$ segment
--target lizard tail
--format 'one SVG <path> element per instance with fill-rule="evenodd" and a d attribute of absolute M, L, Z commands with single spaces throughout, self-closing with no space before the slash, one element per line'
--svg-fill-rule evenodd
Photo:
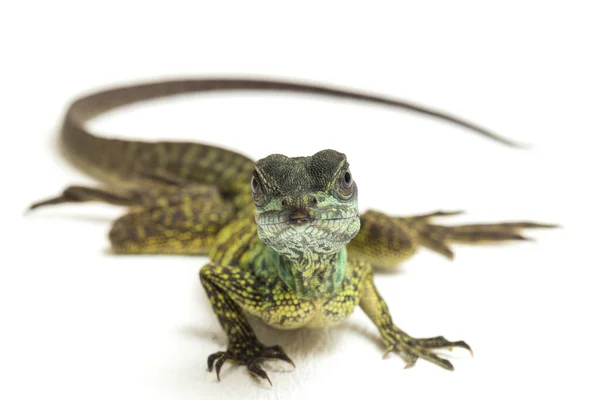
<path fill-rule="evenodd" d="M 492 140 L 513 147 L 522 147 L 517 143 L 502 137 L 484 128 L 454 116 L 427 108 L 408 102 L 370 94 L 344 90 L 326 86 L 279 81 L 244 79 L 191 79 L 166 81 L 114 88 L 84 96 L 74 101 L 67 111 L 62 129 L 61 142 L 64 154 L 78 167 L 104 181 L 126 182 L 135 180 L 135 171 L 141 169 L 155 169 L 161 164 L 178 164 L 177 174 L 185 174 L 190 166 L 185 166 L 185 161 L 194 162 L 216 148 L 203 145 L 194 145 L 169 142 L 160 143 L 136 142 L 98 137 L 87 130 L 85 124 L 89 119 L 120 106 L 135 103 L 140 101 L 184 93 L 218 91 L 250 90 L 267 91 L 298 92 L 366 102 L 407 110 L 443 120 L 461 126 Z M 231 152 L 225 152 L 228 161 L 238 165 L 243 170 L 251 168 L 252 162 L 247 158 Z M 220 179 L 219 171 L 211 171 L 217 174 L 210 179 Z M 158 150 L 157 145 L 164 147 Z"/>

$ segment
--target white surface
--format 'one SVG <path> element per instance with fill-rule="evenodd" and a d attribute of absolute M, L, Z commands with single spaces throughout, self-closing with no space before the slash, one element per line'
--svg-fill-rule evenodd
<path fill-rule="evenodd" d="M 406 398 L 598 398 L 597 327 L 599 296 L 597 161 L 599 128 L 598 8 L 594 2 L 569 2 L 568 9 L 543 2 L 505 2 L 491 9 L 478 2 L 421 2 L 419 7 L 399 5 L 392 9 L 371 3 L 364 8 L 303 2 L 292 8 L 262 2 L 249 5 L 151 5 L 105 1 L 92 7 L 80 2 L 55 1 L 3 6 L 0 28 L 3 52 L 0 131 L 2 135 L 1 255 L 0 399 L 179 399 L 256 397 L 281 399 L 356 396 Z M 423 250 L 397 273 L 376 277 L 398 325 L 415 336 L 441 335 L 470 342 L 476 357 L 459 350 L 450 355 L 457 371 L 450 373 L 421 360 L 411 371 L 394 355 L 381 362 L 382 349 L 376 330 L 359 310 L 339 328 L 317 331 L 278 332 L 257 325 L 258 336 L 267 344 L 280 343 L 297 364 L 295 372 L 277 364 L 266 366 L 275 388 L 252 378 L 242 367 L 224 367 L 221 384 L 206 369 L 206 356 L 225 347 L 225 337 L 210 309 L 196 274 L 206 259 L 189 257 L 116 257 L 109 253 L 106 232 L 122 210 L 100 205 L 79 205 L 51 208 L 23 217 L 22 212 L 30 202 L 55 194 L 69 184 L 93 182 L 67 165 L 53 146 L 62 113 L 73 95 L 106 85 L 166 77 L 230 74 L 298 78 L 388 94 L 447 110 L 535 146 L 534 150 L 516 151 L 485 141 L 462 129 L 411 114 L 319 98 L 259 94 L 198 96 L 141 105 L 100 118 L 93 127 L 109 134 L 129 137 L 202 140 L 236 149 L 256 158 L 275 152 L 303 156 L 327 147 L 346 152 L 360 188 L 360 206 L 400 214 L 464 208 L 469 214 L 445 222 L 526 219 L 562 223 L 564 230 L 530 233 L 537 242 L 494 247 L 457 247 L 454 263 Z"/>

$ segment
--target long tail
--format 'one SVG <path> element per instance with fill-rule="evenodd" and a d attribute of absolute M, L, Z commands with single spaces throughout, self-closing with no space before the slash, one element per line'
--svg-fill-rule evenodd
<path fill-rule="evenodd" d="M 154 143 L 126 141 L 95 136 L 86 129 L 85 123 L 93 117 L 117 107 L 145 100 L 178 94 L 196 92 L 249 90 L 295 92 L 314 94 L 378 104 L 411 111 L 450 122 L 468 129 L 490 139 L 512 147 L 522 147 L 517 143 L 504 138 L 484 128 L 457 117 L 408 102 L 370 94 L 343 90 L 326 86 L 295 83 L 283 81 L 242 79 L 191 79 L 156 82 L 115 88 L 91 94 L 78 99 L 72 103 L 67 112 L 62 129 L 62 146 L 66 156 L 78 166 L 100 179 L 125 181 L 133 179 L 134 169 L 133 162 L 123 162 L 135 158 L 146 167 L 169 160 L 158 160 L 153 147 Z M 163 153 L 171 154 L 170 160 L 185 158 L 180 152 L 189 151 L 199 156 L 216 148 L 197 144 L 191 151 L 189 145 L 183 146 L 177 143 L 165 142 L 163 146 L 171 147 L 161 149 Z M 229 162 L 240 165 L 241 169 L 246 170 L 252 161 L 242 156 L 231 152 L 226 154 Z"/>

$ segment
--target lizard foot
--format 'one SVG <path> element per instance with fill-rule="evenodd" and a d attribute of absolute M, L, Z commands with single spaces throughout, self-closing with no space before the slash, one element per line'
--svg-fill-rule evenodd
<path fill-rule="evenodd" d="M 209 356 L 208 359 L 208 368 L 211 373 L 214 365 L 218 381 L 220 381 L 220 371 L 223 365 L 226 361 L 246 365 L 249 371 L 256 376 L 267 380 L 272 385 L 272 383 L 267 374 L 262 368 L 260 362 L 268 360 L 281 360 L 289 363 L 294 367 L 296 366 L 279 345 L 267 347 L 257 342 L 255 343 L 231 344 L 226 352 L 220 351 Z"/>
<path fill-rule="evenodd" d="M 423 245 L 451 259 L 455 256 L 449 246 L 451 243 L 470 244 L 485 244 L 498 243 L 508 241 L 522 241 L 530 239 L 522 234 L 522 230 L 531 229 L 558 228 L 558 225 L 529 222 L 512 222 L 481 224 L 470 224 L 450 226 L 437 225 L 429 223 L 429 219 L 433 217 L 457 215 L 461 212 L 439 212 L 430 214 L 408 218 L 405 221 L 415 227 L 419 234 L 419 242 Z"/>
<path fill-rule="evenodd" d="M 449 341 L 442 336 L 418 339 L 413 338 L 393 325 L 392 327 L 386 330 L 384 337 L 387 347 L 384 357 L 391 352 L 401 353 L 406 358 L 407 362 L 405 368 L 409 368 L 413 367 L 419 357 L 448 370 L 455 370 L 450 361 L 446 360 L 435 354 L 434 350 L 441 349 L 446 349 L 451 350 L 456 347 L 466 349 L 473 355 L 471 348 L 465 341 Z"/>

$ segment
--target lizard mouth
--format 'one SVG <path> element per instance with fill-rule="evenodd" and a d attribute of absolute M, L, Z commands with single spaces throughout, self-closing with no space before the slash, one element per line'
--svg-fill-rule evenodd
<path fill-rule="evenodd" d="M 319 211 L 313 209 L 310 213 L 306 211 L 300 212 L 280 212 L 258 215 L 256 217 L 258 235 L 262 242 L 270 246 L 276 250 L 285 252 L 290 249 L 304 249 L 308 251 L 320 251 L 326 253 L 337 251 L 351 240 L 357 234 L 360 227 L 360 219 L 357 210 L 347 210 L 341 211 L 327 210 Z"/>
<path fill-rule="evenodd" d="M 314 220 L 312 219 L 307 211 L 301 209 L 297 209 L 293 211 L 290 214 L 288 221 L 289 224 L 294 224 L 299 225 L 308 224 Z"/>
<path fill-rule="evenodd" d="M 291 225 L 303 225 L 308 224 L 314 221 L 315 220 L 308 217 L 304 217 L 302 218 L 289 218 L 287 222 Z"/>
<path fill-rule="evenodd" d="M 320 218 L 302 217 L 291 217 L 286 220 L 281 220 L 265 222 L 257 222 L 261 226 L 279 226 L 288 225 L 292 226 L 299 225 L 299 226 L 304 225 L 318 224 L 323 223 L 337 221 L 345 221 L 354 219 L 358 218 L 358 214 L 345 217 Z"/>
<path fill-rule="evenodd" d="M 358 232 L 360 225 L 358 214 L 340 216 L 321 216 L 294 218 L 290 218 L 288 214 L 277 219 L 263 222 L 258 224 L 257 234 L 263 243 L 271 247 L 277 252 L 286 253 L 294 249 L 312 253 L 330 253 L 338 251 L 352 239 Z"/>

